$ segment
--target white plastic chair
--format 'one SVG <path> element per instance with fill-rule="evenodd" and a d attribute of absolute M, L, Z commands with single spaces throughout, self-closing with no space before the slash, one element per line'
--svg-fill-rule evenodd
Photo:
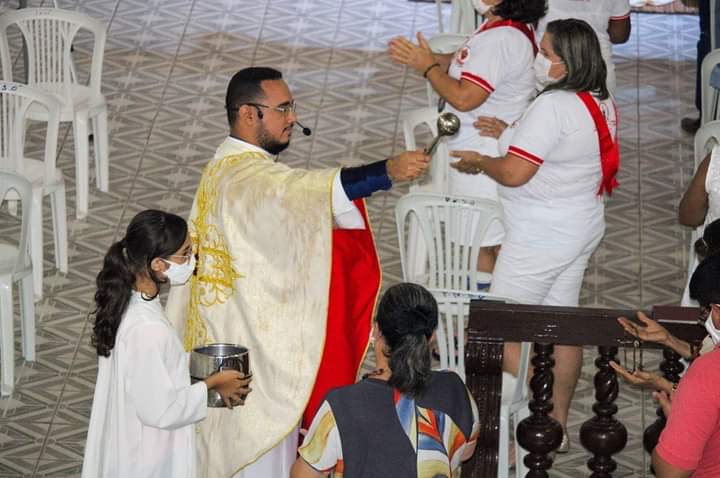
<path fill-rule="evenodd" d="M 701 66 L 701 104 L 702 108 L 701 115 L 701 124 L 703 125 L 711 121 L 718 119 L 718 113 L 719 91 L 710 84 L 710 78 L 712 71 L 716 65 L 720 64 L 720 49 L 715 49 L 706 55 Z"/>
<path fill-rule="evenodd" d="M 480 292 L 466 292 L 446 290 L 430 289 L 438 302 L 439 314 L 439 322 L 436 334 L 441 369 L 454 370 L 465 382 L 465 330 L 468 324 L 470 301 L 474 299 L 512 303 L 516 302 L 510 299 Z M 522 343 L 518 374 L 519 379 L 507 372 L 503 372 L 500 417 L 498 469 L 498 478 L 507 478 L 509 474 L 509 454 L 510 422 L 511 416 L 515 427 L 523 419 L 529 416 L 529 395 L 527 379 L 531 349 L 531 343 Z M 515 450 L 515 478 L 524 477 L 528 471 L 523 462 L 526 451 L 522 449 L 516 441 Z"/>
<path fill-rule="evenodd" d="M 471 0 L 451 0 L 451 12 L 449 30 L 450 33 L 470 33 L 475 30 L 477 19 L 477 13 L 473 5 Z M 436 0 L 438 23 L 438 32 L 444 33 L 444 25 L 442 11 L 442 0 Z"/>
<path fill-rule="evenodd" d="M 418 283 L 434 289 L 449 289 L 463 291 L 476 291 L 479 284 L 489 284 L 492 278 L 491 274 L 477 271 L 477 260 L 481 242 L 492 222 L 502 220 L 500 205 L 494 201 L 428 193 L 411 193 L 400 198 L 395 206 L 395 212 L 403 277 L 405 281 Z M 422 258 L 413 257 L 406 247 L 406 228 L 412 219 L 417 221 L 417 227 L 425 249 Z M 426 267 L 417 268 L 417 264 L 421 264 Z M 410 229 L 410 237 L 415 232 Z"/>
<path fill-rule="evenodd" d="M 0 58 L 2 62 L 3 78 L 12 82 L 12 65 L 8 40 L 8 29 L 12 24 L 19 28 L 27 45 L 28 57 L 28 84 L 55 95 L 61 103 L 60 122 L 73 122 L 76 164 L 76 215 L 79 220 L 86 217 L 88 209 L 89 160 L 88 123 L 92 120 L 96 173 L 96 185 L 101 191 L 108 192 L 108 139 L 107 106 L 105 98 L 101 92 L 102 68 L 106 36 L 106 27 L 102 22 L 81 13 L 54 8 L 29 8 L 7 12 L 0 17 Z M 93 35 L 94 39 L 89 86 L 78 83 L 71 57 L 71 46 L 77 32 L 82 29 L 89 30 Z M 46 111 L 31 109 L 29 117 L 36 120 L 47 121 Z"/>
<path fill-rule="evenodd" d="M 13 322 L 13 283 L 18 282 L 20 290 L 22 345 L 24 359 L 31 361 L 35 360 L 35 315 L 33 297 L 33 265 L 28 253 L 28 238 L 32 207 L 32 186 L 24 177 L 10 173 L 0 171 L 0 205 L 8 196 L 9 192 L 13 193 L 13 200 L 19 199 L 21 205 L 22 217 L 20 236 L 17 246 L 0 242 L 0 395 L 11 395 L 14 382 L 14 345 Z"/>
<path fill-rule="evenodd" d="M 0 170 L 21 175 L 31 183 L 33 207 L 30 222 L 30 231 L 31 255 L 34 266 L 34 287 L 36 300 L 42 299 L 43 263 L 43 197 L 49 195 L 51 199 L 52 215 L 54 230 L 54 246 L 56 267 L 63 273 L 68 273 L 67 219 L 64 177 L 60 169 L 56 167 L 56 157 L 59 122 L 59 103 L 54 96 L 35 88 L 16 83 L 0 81 Z M 24 154 L 24 137 L 28 114 L 31 109 L 44 110 L 47 120 L 44 160 L 27 159 Z"/>
<path fill-rule="evenodd" d="M 438 144 L 430 164 L 429 170 L 423 182 L 414 182 L 410 187 L 410 192 L 429 191 L 443 193 L 447 193 L 447 180 L 449 164 L 448 157 L 448 152 L 445 139 L 443 137 Z M 436 108 L 430 107 L 412 110 L 402 115 L 401 120 L 405 146 L 406 150 L 412 151 L 418 148 L 415 135 L 418 128 L 423 127 L 427 129 L 433 137 L 437 135 L 437 119 L 439 115 Z"/>
<path fill-rule="evenodd" d="M 443 54 L 450 54 L 455 53 L 468 38 L 468 34 L 448 33 L 442 33 L 431 37 L 428 41 L 429 47 L 434 53 Z M 426 83 L 426 88 L 428 100 L 428 106 L 433 107 L 436 113 L 437 109 L 439 97 L 428 80 Z"/>

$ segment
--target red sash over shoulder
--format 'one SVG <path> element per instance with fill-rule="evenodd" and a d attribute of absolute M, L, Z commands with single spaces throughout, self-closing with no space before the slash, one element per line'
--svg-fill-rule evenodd
<path fill-rule="evenodd" d="M 355 383 L 359 370 L 368 347 L 373 315 L 381 278 L 380 266 L 364 202 L 360 200 L 353 201 L 365 220 L 365 230 L 333 229 L 333 249 L 326 336 L 323 354 L 314 387 L 303 418 L 303 427 L 307 429 L 327 392 L 334 388 Z"/>
<path fill-rule="evenodd" d="M 602 174 L 602 179 L 598 194 L 601 195 L 605 192 L 610 196 L 613 189 L 619 185 L 615 177 L 619 168 L 620 159 L 618 143 L 614 141 L 610 132 L 607 122 L 598 105 L 589 92 L 579 92 L 577 95 L 587 108 L 594 122 L 598 136 L 598 140 L 600 151 Z"/>
<path fill-rule="evenodd" d="M 533 49 L 533 54 L 536 55 L 538 51 L 538 47 L 535 38 L 534 30 L 531 27 L 524 23 L 513 20 L 501 20 L 491 23 L 486 23 L 481 26 L 478 33 L 484 32 L 495 28 L 507 26 L 514 28 L 522 32 L 527 37 L 531 44 Z"/>

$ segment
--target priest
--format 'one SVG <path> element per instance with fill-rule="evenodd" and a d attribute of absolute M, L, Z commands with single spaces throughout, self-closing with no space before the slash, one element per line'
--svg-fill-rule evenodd
<path fill-rule="evenodd" d="M 279 70 L 255 66 L 236 72 L 229 84 L 225 104 L 231 131 L 203 172 L 189 219 L 190 230 L 197 257 L 197 270 L 187 286 L 172 289 L 166 312 L 183 338 L 187 350 L 209 343 L 234 343 L 249 347 L 254 390 L 241 410 L 213 409 L 198 427 L 199 476 L 207 478 L 287 477 L 296 456 L 298 432 L 302 419 L 308 424 L 328 389 L 353 383 L 368 346 L 372 316 L 380 282 L 380 268 L 363 199 L 376 191 L 389 189 L 395 182 L 415 179 L 426 171 L 430 158 L 421 151 L 402 153 L 394 157 L 359 167 L 310 170 L 293 169 L 277 161 L 277 155 L 287 147 L 297 122 L 293 97 Z"/>

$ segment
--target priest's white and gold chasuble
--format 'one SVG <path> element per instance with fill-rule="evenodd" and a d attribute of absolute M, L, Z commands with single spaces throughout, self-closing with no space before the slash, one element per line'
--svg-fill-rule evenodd
<path fill-rule="evenodd" d="M 198 261 L 196 273 L 185 286 L 172 288 L 167 307 L 167 315 L 183 339 L 186 349 L 210 343 L 235 343 L 248 347 L 253 378 L 252 391 L 244 405 L 233 409 L 208 409 L 207 419 L 197 425 L 200 477 L 223 478 L 232 476 L 276 446 L 298 426 L 311 395 L 324 395 L 327 389 L 312 391 L 320 369 L 333 369 L 320 363 L 322 358 L 350 364 L 344 368 L 356 373 L 367 347 L 372 314 L 379 284 L 379 268 L 370 230 L 347 232 L 360 238 L 358 247 L 345 249 L 358 257 L 344 276 L 348 277 L 359 262 L 372 272 L 365 289 L 372 293 L 359 294 L 359 303 L 343 309 L 342 316 L 352 316 L 350 322 L 335 325 L 350 337 L 351 347 L 346 347 L 341 337 L 339 347 L 347 357 L 338 358 L 326 346 L 331 278 L 338 275 L 333 261 L 341 241 L 333 241 L 332 184 L 338 169 L 310 170 L 290 169 L 259 148 L 228 137 L 218 149 L 215 157 L 204 170 L 188 222 Z M 319 380 L 325 388 L 354 382 L 347 372 L 339 379 L 330 372 L 330 379 Z M 340 283 L 341 296 L 352 289 Z"/>

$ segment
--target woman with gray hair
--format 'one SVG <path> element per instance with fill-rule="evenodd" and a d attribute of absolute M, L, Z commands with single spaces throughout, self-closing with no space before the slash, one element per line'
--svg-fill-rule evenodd
<path fill-rule="evenodd" d="M 536 79 L 541 91 L 520 120 L 503 131 L 499 138 L 502 157 L 488 157 L 473 151 L 452 151 L 451 155 L 461 159 L 450 166 L 469 174 L 486 174 L 500 183 L 499 194 L 504 213 L 505 238 L 497 262 L 490 292 L 528 304 L 577 306 L 584 273 L 591 255 L 600 242 L 605 230 L 603 193 L 609 194 L 617 184 L 615 177 L 619 164 L 616 109 L 606 87 L 606 68 L 596 34 L 586 22 L 574 19 L 549 22 L 534 64 Z M 554 416 L 565 429 L 570 402 L 581 370 L 582 352 L 581 347 L 557 346 L 555 350 Z M 516 373 L 520 352 L 519 344 L 506 345 L 505 368 Z M 568 451 L 569 441 L 566 433 L 558 452 Z"/>

